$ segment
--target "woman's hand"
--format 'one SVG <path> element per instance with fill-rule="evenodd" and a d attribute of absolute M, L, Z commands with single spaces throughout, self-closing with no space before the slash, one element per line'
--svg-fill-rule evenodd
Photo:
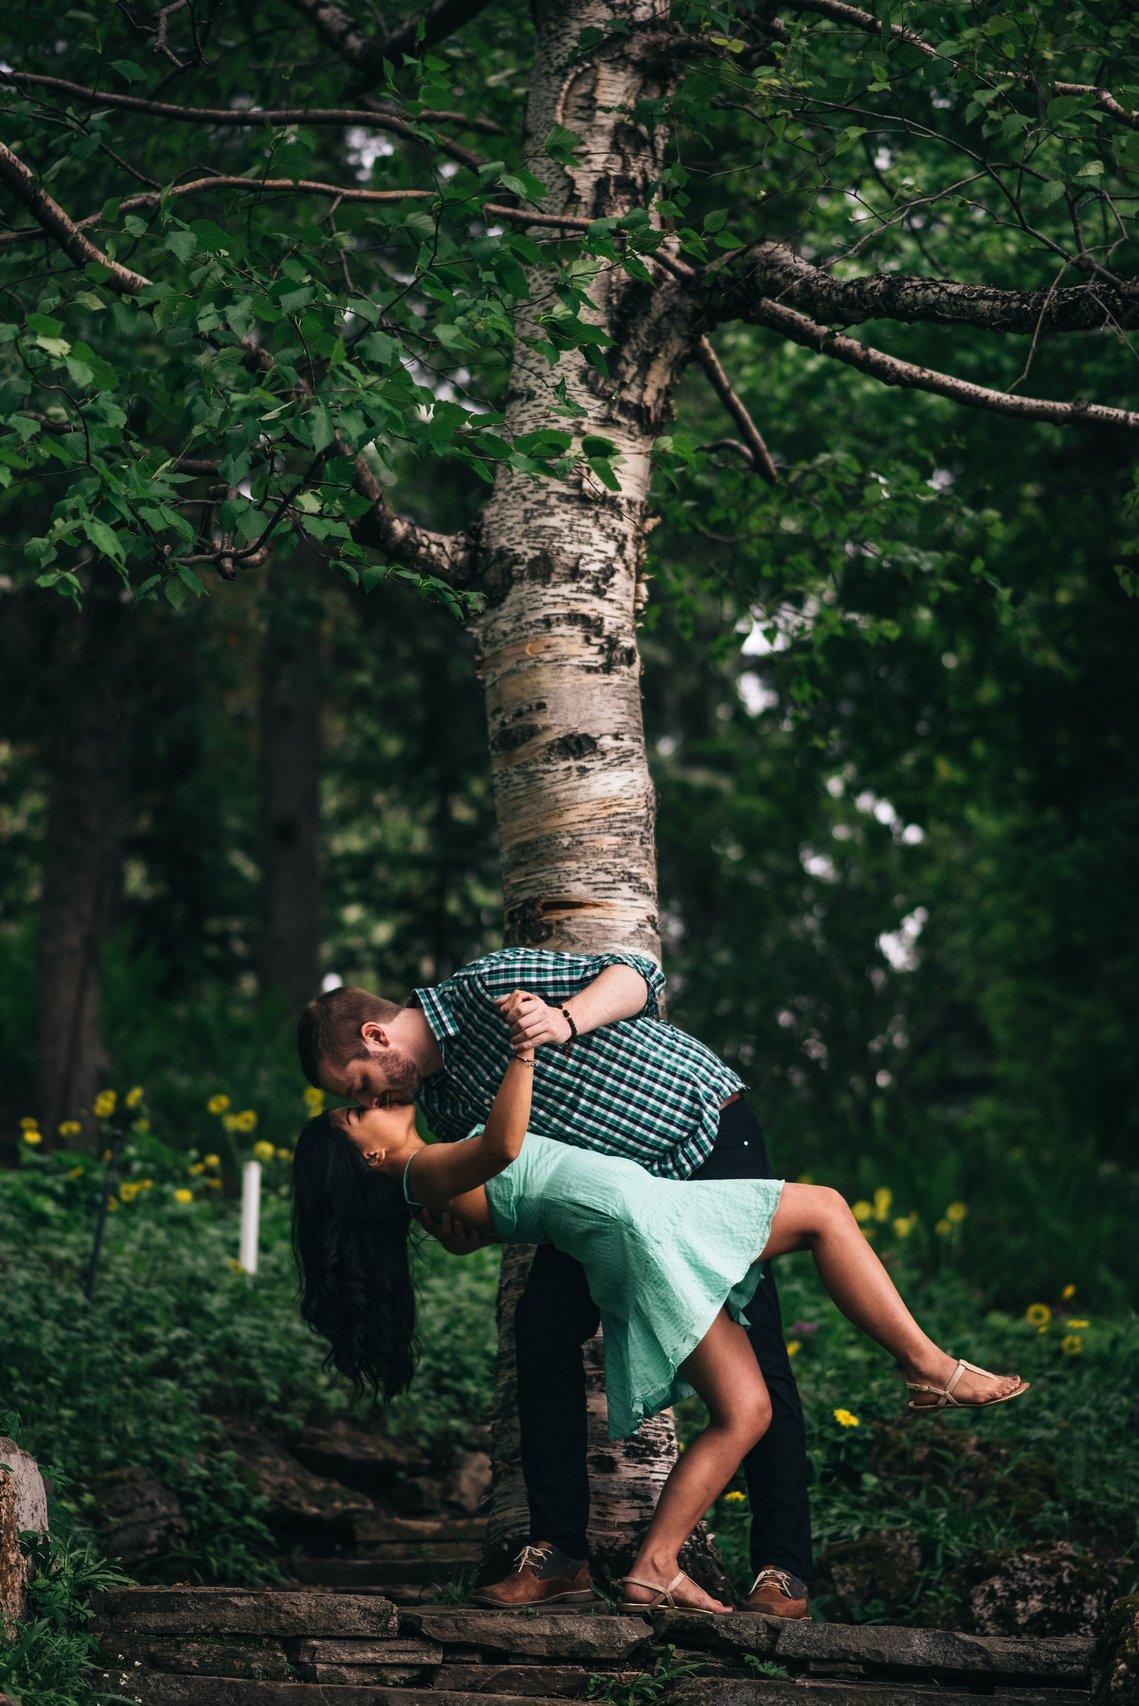
<path fill-rule="evenodd" d="M 496 1005 L 510 1027 L 512 1044 L 516 1054 L 522 1055 L 524 1048 L 534 1049 L 545 1044 L 564 1044 L 571 1037 L 571 1029 L 560 1007 L 551 1006 L 538 996 L 522 990 L 515 990 L 509 995 L 498 999 Z"/>

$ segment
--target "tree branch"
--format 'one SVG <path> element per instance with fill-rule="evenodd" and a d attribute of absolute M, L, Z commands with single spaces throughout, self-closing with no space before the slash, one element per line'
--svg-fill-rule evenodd
<path fill-rule="evenodd" d="M 381 77 L 384 58 L 396 64 L 401 57 L 429 48 L 449 36 L 486 8 L 491 0 L 437 0 L 381 37 L 366 36 L 347 14 L 329 0 L 290 0 L 295 9 L 310 22 L 316 31 L 365 82 Z"/>
<path fill-rule="evenodd" d="M 826 324 L 854 325 L 876 318 L 901 322 L 972 326 L 991 331 L 1038 334 L 1084 331 L 1134 324 L 1139 318 L 1139 283 L 1116 287 L 1098 280 L 1061 289 L 1025 291 L 969 284 L 956 280 L 887 273 L 852 279 L 836 279 L 780 242 L 766 241 L 724 257 L 702 275 L 711 295 L 710 311 L 700 314 L 706 326 L 728 318 L 752 319 L 752 309 L 774 297 Z"/>
<path fill-rule="evenodd" d="M 777 483 L 778 473 L 764 440 L 745 405 L 733 388 L 715 351 L 706 337 L 700 336 L 696 346 L 697 357 L 718 397 L 739 428 L 743 439 L 742 450 L 753 469 L 770 484 Z"/>
<path fill-rule="evenodd" d="M 217 127 L 248 128 L 263 125 L 361 126 L 397 134 L 422 146 L 424 141 L 412 122 L 385 108 L 211 108 L 180 105 L 139 96 L 97 90 L 59 78 L 0 68 L 0 82 L 49 89 L 95 108 L 118 109 L 188 123 L 198 123 Z M 439 135 L 435 139 L 440 151 L 459 162 L 477 169 L 483 163 L 476 153 Z M 417 116 L 416 124 L 457 117 L 424 111 Z"/>
<path fill-rule="evenodd" d="M 468 579 L 473 557 L 472 542 L 467 534 L 446 535 L 420 526 L 396 514 L 363 453 L 353 453 L 337 435 L 336 444 L 341 454 L 354 456 L 354 484 L 373 506 L 354 526 L 372 543 L 405 566 L 460 583 Z M 36 182 L 30 170 L 0 142 L 0 180 L 9 186 L 45 231 L 78 265 L 93 261 L 108 270 L 107 285 L 121 295 L 133 295 L 150 285 L 151 280 L 109 259 L 79 230 L 78 226 Z M 271 352 L 247 338 L 240 341 L 251 364 L 263 371 L 270 371 L 275 363 Z M 295 388 L 295 395 L 312 394 L 303 380 Z"/>
<path fill-rule="evenodd" d="M 54 199 L 39 185 L 31 171 L 7 146 L 0 142 L 0 179 L 31 214 L 38 224 L 80 268 L 93 262 L 107 269 L 111 286 L 122 294 L 134 294 L 150 283 L 146 278 L 110 258 L 85 236 Z"/>
<path fill-rule="evenodd" d="M 767 301 L 757 304 L 751 319 L 799 344 L 837 360 L 888 385 L 931 392 L 970 407 L 1027 419 L 1047 420 L 1059 424 L 1098 425 L 1139 432 L 1139 413 L 1082 401 L 1066 402 L 1021 396 L 986 387 L 894 357 L 835 332 L 778 303 Z"/>
<path fill-rule="evenodd" d="M 942 53 L 930 43 L 903 25 L 886 23 L 876 16 L 842 0 L 780 0 L 781 9 L 815 14 L 877 36 L 885 34 L 904 43 L 928 59 L 943 60 L 960 69 L 959 62 Z M 1049 79 L 1046 86 L 1057 95 L 1091 96 L 1102 110 L 1130 128 L 1139 129 L 1139 111 L 1128 109 L 1107 89 L 1101 85 Z M 1001 69 L 1000 73 L 1034 89 L 1041 86 L 1032 73 Z"/>

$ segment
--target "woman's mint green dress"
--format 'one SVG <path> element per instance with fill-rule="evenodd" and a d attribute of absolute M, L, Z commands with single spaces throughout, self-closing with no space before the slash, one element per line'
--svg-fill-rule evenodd
<path fill-rule="evenodd" d="M 519 1158 L 485 1184 L 495 1226 L 503 1243 L 550 1243 L 582 1263 L 603 1324 L 609 1437 L 632 1435 L 641 1421 L 693 1391 L 676 1371 L 701 1341 L 724 1306 L 738 1323 L 763 1276 L 757 1257 L 766 1245 L 784 1182 L 771 1180 L 679 1181 L 655 1178 L 634 1162 L 529 1133 Z"/>

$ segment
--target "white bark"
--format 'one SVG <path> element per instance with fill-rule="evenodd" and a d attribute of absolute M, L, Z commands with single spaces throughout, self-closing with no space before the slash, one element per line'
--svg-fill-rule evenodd
<path fill-rule="evenodd" d="M 588 288 L 594 318 L 614 339 L 603 378 L 576 351 L 563 356 L 556 372 L 526 344 L 552 306 L 546 274 L 531 278 L 532 300 L 520 306 L 505 426 L 512 435 L 566 423 L 550 409 L 556 380 L 583 412 L 574 430 L 607 438 L 620 448 L 620 492 L 609 492 L 589 470 L 563 483 L 503 470 L 482 516 L 478 577 L 489 598 L 478 632 L 500 838 L 507 942 L 586 951 L 625 945 L 660 957 L 653 826 L 655 800 L 645 752 L 635 621 L 651 454 L 691 332 L 668 312 L 667 298 L 614 266 L 597 267 Z M 661 166 L 661 137 L 632 119 L 637 101 L 660 92 L 669 65 L 663 49 L 666 0 L 538 0 L 533 9 L 537 44 L 527 112 L 526 164 L 549 188 L 542 212 L 592 219 L 647 205 Z M 607 1441 L 599 1347 L 589 1351 L 593 1558 L 604 1565 L 627 1560 L 676 1453 L 672 1416 L 660 1418 L 623 1445 Z M 495 1568 L 526 1536 L 526 1506 L 519 1468 L 511 1324 L 529 1259 L 508 1251 L 502 1283 L 488 1564 Z M 583 142 L 568 170 L 546 157 L 544 140 L 555 123 L 571 129 Z M 620 19 L 632 27 L 575 60 L 576 41 L 588 25 L 607 31 Z"/>

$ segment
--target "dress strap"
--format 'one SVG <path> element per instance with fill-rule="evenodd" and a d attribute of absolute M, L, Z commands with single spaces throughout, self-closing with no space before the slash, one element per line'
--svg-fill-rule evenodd
<path fill-rule="evenodd" d="M 409 1188 L 409 1176 L 411 1165 L 415 1158 L 414 1153 L 409 1159 L 404 1169 L 402 1186 L 404 1199 L 408 1206 L 414 1209 L 425 1209 L 427 1205 L 421 1203 L 410 1195 Z"/>

